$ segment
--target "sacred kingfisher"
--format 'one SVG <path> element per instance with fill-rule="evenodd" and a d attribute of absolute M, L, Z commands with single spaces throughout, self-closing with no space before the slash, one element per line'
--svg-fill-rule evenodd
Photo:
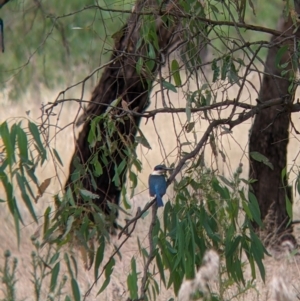
<path fill-rule="evenodd" d="M 156 196 L 157 206 L 157 207 L 161 207 L 164 206 L 162 199 L 163 196 L 166 192 L 167 187 L 166 182 L 165 174 L 167 170 L 172 170 L 172 168 L 168 168 L 164 165 L 157 165 L 152 172 L 149 177 L 149 188 L 150 196 L 152 197 Z"/>

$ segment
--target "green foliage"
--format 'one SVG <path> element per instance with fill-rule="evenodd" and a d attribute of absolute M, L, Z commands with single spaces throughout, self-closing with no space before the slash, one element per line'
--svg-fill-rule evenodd
<path fill-rule="evenodd" d="M 95 178 L 103 174 L 103 169 L 108 168 L 109 164 L 114 163 L 115 169 L 115 174 L 112 180 L 113 183 L 122 190 L 123 200 L 126 208 L 128 205 L 125 196 L 126 192 L 125 187 L 121 187 L 121 177 L 124 177 L 124 171 L 127 167 L 129 171 L 129 179 L 131 183 L 131 194 L 132 196 L 137 184 L 137 174 L 135 168 L 139 173 L 141 170 L 141 164 L 137 157 L 135 150 L 138 144 L 140 144 L 147 148 L 151 148 L 144 134 L 137 128 L 138 135 L 133 144 L 130 141 L 126 142 L 117 128 L 125 123 L 122 119 L 115 121 L 109 113 L 115 107 L 119 104 L 120 99 L 116 99 L 108 108 L 105 113 L 93 119 L 91 123 L 90 130 L 88 134 L 88 142 L 91 147 L 94 147 L 97 143 L 98 147 L 93 153 L 88 162 L 87 166 L 83 166 L 75 161 L 74 163 L 76 168 L 72 175 L 72 179 L 74 183 L 77 181 L 77 188 L 80 189 L 81 185 L 81 179 L 88 171 L 92 179 L 93 188 L 96 189 L 96 183 Z M 89 199 L 97 198 L 97 195 L 94 195 L 87 191 L 81 189 L 81 195 Z M 111 154 L 117 152 L 121 157 L 122 160 L 119 164 Z M 118 151 L 120 143 L 124 143 L 126 147 L 122 152 Z M 104 140 L 103 136 L 102 128 L 106 128 L 107 135 Z"/>
<path fill-rule="evenodd" d="M 100 246 L 98 248 L 95 259 L 94 274 L 95 279 L 98 279 L 100 264 L 102 263 L 104 255 L 105 245 L 105 240 L 103 236 L 100 239 Z"/>
<path fill-rule="evenodd" d="M 240 178 L 241 165 L 231 178 L 222 177 L 206 167 L 202 155 L 194 154 L 195 160 L 187 161 L 180 180 L 174 182 L 175 197 L 164 205 L 162 220 L 154 216 L 153 229 L 149 231 L 151 248 L 146 248 L 138 237 L 137 244 L 143 265 L 149 267 L 145 273 L 145 296 L 139 296 L 140 278 L 139 261 L 134 254 L 131 259 L 130 271 L 127 277 L 127 293 L 132 300 L 144 297 L 148 300 L 155 300 L 160 293 L 160 285 L 172 290 L 177 295 L 184 280 L 194 278 L 207 250 L 215 249 L 221 257 L 220 280 L 220 292 L 212 293 L 212 300 L 222 300 L 222 292 L 235 286 L 241 291 L 253 288 L 252 283 L 259 271 L 260 277 L 265 281 L 264 257 L 267 253 L 253 228 L 254 223 L 262 227 L 259 205 L 255 195 L 247 190 L 250 181 Z M 81 293 L 77 279 L 79 259 L 61 248 L 75 242 L 79 244 L 88 267 L 93 268 L 95 281 L 102 280 L 98 294 L 105 292 L 112 279 L 117 256 L 122 254 L 122 244 L 112 255 L 107 253 L 107 247 L 111 241 L 111 226 L 115 216 L 114 211 L 123 209 L 110 203 L 111 215 L 105 214 L 94 202 L 98 195 L 84 187 L 82 180 L 86 174 L 90 175 L 92 188 L 97 189 L 96 179 L 112 164 L 115 168 L 112 182 L 120 189 L 126 214 L 130 206 L 125 197 L 134 195 L 143 167 L 136 153 L 136 149 L 139 145 L 151 150 L 151 145 L 141 130 L 137 129 L 137 136 L 133 144 L 127 142 L 119 129 L 132 115 L 117 119 L 112 113 L 122 105 L 121 96 L 111 102 L 105 113 L 92 119 L 87 139 L 88 147 L 94 151 L 86 165 L 81 164 L 77 157 L 74 161 L 75 170 L 71 176 L 75 191 L 68 187 L 65 193 L 53 196 L 54 204 L 47 207 L 42 216 L 43 227 L 41 237 L 33 238 L 35 250 L 32 254 L 32 278 L 36 300 L 42 300 L 42 290 L 48 278 L 50 301 L 60 296 L 68 278 L 74 300 L 81 300 Z M 30 9 L 29 2 L 24 1 L 25 14 L 18 0 L 7 5 L 9 13 L 5 15 L 5 24 L 9 24 L 6 30 L 8 38 L 7 49 L 15 49 L 0 66 L 0 82 L 13 75 L 11 97 L 16 97 L 19 90 L 27 89 L 32 81 L 44 82 L 50 87 L 54 84 L 49 79 L 59 82 L 66 71 L 61 70 L 61 66 L 92 66 L 107 56 L 96 52 L 108 42 L 111 49 L 110 31 L 118 30 L 125 17 L 122 13 L 116 23 L 116 14 L 96 8 L 83 8 L 81 1 L 51 1 Z M 0 200 L 1 207 L 7 204 L 15 223 L 17 241 L 20 242 L 20 226 L 25 220 L 19 209 L 22 202 L 34 222 L 38 222 L 35 204 L 44 191 L 47 184 L 41 184 L 35 171 L 44 164 L 52 153 L 55 164 L 64 165 L 58 151 L 44 142 L 42 132 L 35 123 L 25 119 L 15 123 L 3 122 L 0 126 L 0 134 L 5 154 L 3 162 L 0 166 L 0 179 L 5 190 L 5 199 Z M 233 20 L 223 1 L 207 1 L 207 7 L 201 6 L 201 1 L 179 1 L 183 11 L 194 16 L 183 18 L 182 23 L 186 45 L 180 55 L 183 64 L 174 58 L 170 65 L 171 76 L 158 79 L 163 89 L 177 93 L 183 82 L 181 67 L 195 76 L 202 61 L 199 50 L 206 42 L 209 27 L 206 22 L 199 22 L 199 18 L 210 17 L 214 20 Z M 223 43 L 221 48 L 212 42 L 215 56 L 211 62 L 212 84 L 241 85 L 240 72 L 246 65 L 230 42 L 240 34 L 233 28 L 225 32 L 222 26 L 214 26 L 211 39 L 217 38 L 217 43 Z M 135 49 L 145 48 L 145 55 L 137 60 L 135 65 L 137 73 L 140 77 L 152 74 L 156 67 L 157 53 L 161 51 L 155 25 L 155 14 L 144 14 L 141 29 L 141 38 Z M 200 83 L 194 91 L 186 91 L 186 122 L 184 129 L 186 133 L 194 134 L 195 142 L 199 140 L 195 131 L 196 126 L 193 116 L 193 109 L 199 109 L 216 103 L 216 94 L 209 83 Z M 8 298 L 14 299 L 16 263 L 10 270 L 8 256 L 1 271 Z M 241 22 L 250 17 L 244 0 L 239 7 L 236 1 L 230 1 L 236 18 Z M 249 156 L 273 169 L 269 159 L 257 152 L 253 152 Z M 283 48 L 277 53 L 276 64 L 284 72 L 288 66 L 280 62 L 287 49 Z M 162 21 L 167 27 L 177 21 L 172 14 L 162 16 Z M 244 273 L 246 265 L 250 266 L 252 280 L 246 279 Z M 291 203 L 287 196 L 286 209 L 290 217 L 292 213 Z M 215 136 L 211 132 L 209 142 L 211 146 L 216 144 Z M 67 266 L 69 277 L 62 274 L 62 263 Z M 26 31 L 21 40 L 18 35 L 21 27 Z M 14 73 L 23 61 L 25 65 L 19 73 Z M 178 154 L 181 160 L 187 153 L 181 149 Z M 211 121 L 208 112 L 203 112 L 204 119 Z M 112 153 L 120 154 L 120 162 L 113 157 Z M 192 139 L 184 142 L 180 145 L 192 145 Z M 77 196 L 83 199 L 83 204 L 77 204 Z M 196 292 L 195 298 L 203 296 L 203 292 Z M 95 1 L 88 1 L 83 5 L 92 5 Z M 127 186 L 121 184 L 127 176 Z M 248 5 L 254 10 L 252 2 L 248 0 Z M 300 192 L 299 176 L 296 185 Z M 14 192 L 20 190 L 20 199 Z M 150 269 L 152 260 L 157 264 Z M 126 147 L 120 151 L 120 143 Z M 64 300 L 72 300 L 67 294 Z M 23 18 L 12 18 L 16 14 Z M 103 35 L 109 40 L 103 41 Z M 287 176 L 284 170 L 282 178 Z M 57 47 L 59 40 L 62 47 Z M 113 9 L 117 4 L 110 5 Z"/>
<path fill-rule="evenodd" d="M 127 284 L 129 291 L 131 300 L 138 299 L 138 276 L 136 268 L 136 261 L 134 257 L 131 260 L 131 269 L 132 273 L 129 274 L 127 278 Z"/>
<path fill-rule="evenodd" d="M 72 278 L 71 282 L 73 295 L 75 301 L 80 301 L 81 299 L 80 290 L 77 282 L 75 278 Z"/>
<path fill-rule="evenodd" d="M 105 270 L 105 280 L 103 284 L 98 292 L 98 295 L 102 293 L 106 288 L 110 282 L 110 278 L 112 274 L 114 265 L 115 265 L 115 261 L 113 257 L 112 259 L 110 259 L 106 265 Z"/>
<path fill-rule="evenodd" d="M 98 9 L 93 0 L 83 2 L 79 0 L 69 1 L 38 1 L 34 2 L 27 0 L 14 0 L 5 5 L 0 12 L 4 22 L 5 42 L 5 53 L 1 55 L 2 59 L 0 65 L 0 82 L 1 88 L 6 87 L 10 90 L 10 99 L 20 99 L 20 95 L 28 90 L 38 89 L 40 83 L 51 89 L 59 84 L 64 83 L 70 84 L 69 79 L 75 82 L 83 79 L 88 74 L 77 72 L 81 67 L 91 72 L 95 67 L 95 63 L 101 64 L 102 60 L 106 60 L 110 57 L 108 52 L 104 53 L 99 52 L 104 48 L 112 48 L 113 40 L 111 36 L 122 24 L 128 15 L 106 11 Z M 110 2 L 104 1 L 97 1 L 98 6 L 110 9 L 130 9 L 130 1 Z M 77 70 L 73 69 L 76 65 Z M 9 85 L 6 84 L 9 79 Z"/>
<path fill-rule="evenodd" d="M 246 263 L 250 266 L 252 278 L 256 279 L 257 267 L 261 277 L 265 279 L 265 271 L 262 261 L 266 252 L 259 239 L 252 229 L 252 222 L 262 225 L 258 203 L 251 191 L 247 197 L 242 183 L 248 182 L 240 178 L 241 168 L 238 168 L 232 180 L 216 175 L 203 165 L 191 164 L 179 182 L 175 183 L 176 198 L 171 202 L 167 202 L 164 208 L 162 220 L 156 219 L 152 233 L 153 255 L 138 242 L 141 257 L 145 263 L 153 256 L 163 285 L 167 288 L 172 287 L 176 296 L 185 278 L 194 279 L 197 267 L 201 265 L 205 251 L 214 248 L 222 257 L 221 279 L 223 288 L 229 289 L 232 285 L 238 285 L 241 289 L 248 285 L 243 273 Z M 78 185 L 77 189 L 86 202 L 93 210 L 93 223 L 90 219 L 86 206 L 79 206 L 75 202 L 69 188 L 63 196 L 54 196 L 56 210 L 49 207 L 45 210 L 42 242 L 33 237 L 36 251 L 32 253 L 33 280 L 36 299 L 41 300 L 41 291 L 47 277 L 50 279 L 49 291 L 52 296 L 60 294 L 67 280 L 66 276 L 60 285 L 61 273 L 61 247 L 74 240 L 80 243 L 89 261 L 90 266 L 94 265 L 95 282 L 103 275 L 104 281 L 97 294 L 103 293 L 110 283 L 116 261 L 114 257 L 104 260 L 106 241 L 110 241 L 110 220 L 92 201 L 97 196 Z M 1 135 L 6 150 L 10 149 L 11 153 L 7 155 L 1 169 L 2 175 L 1 180 L 7 191 L 6 196 L 15 201 L 8 204 L 16 222 L 17 237 L 20 232 L 19 224 L 23 220 L 18 210 L 18 199 L 12 194 L 15 176 L 22 198 L 33 220 L 37 219 L 34 208 L 35 196 L 34 189 L 41 189 L 35 174 L 35 168 L 43 163 L 48 157 L 39 128 L 30 121 L 26 132 L 22 127 L 22 122 L 10 125 L 6 122 L 0 125 Z M 76 279 L 78 260 L 65 252 L 63 259 L 67 266 L 70 279 L 73 298 L 80 301 L 81 293 Z M 131 271 L 127 278 L 128 292 L 132 300 L 139 298 L 139 274 L 135 257 L 131 259 Z M 126 149 L 126 155 L 130 158 L 128 166 L 132 181 L 133 188 L 137 186 L 138 178 L 132 167 L 136 167 L 140 172 L 142 167 L 133 150 L 139 142 Z M 160 294 L 159 284 L 150 269 L 147 273 L 146 288 L 146 297 L 154 299 Z M 88 167 L 84 167 L 77 163 L 77 173 L 89 172 L 100 175 L 99 165 L 105 167 L 105 161 L 97 162 L 93 156 Z M 102 138 L 96 125 L 92 123 L 89 140 L 92 145 Z M 117 130 L 109 115 L 105 115 L 103 122 L 107 122 L 108 132 L 107 142 Z M 118 175 L 122 174 L 125 166 L 123 161 L 116 168 L 114 182 L 119 183 Z M 101 149 L 101 153 L 108 153 L 114 141 L 104 144 Z M 96 237 L 99 244 L 96 250 L 89 242 Z M 47 246 L 47 255 L 41 255 L 40 251 L 43 246 Z M 60 164 L 59 153 L 54 157 Z M 31 166 L 31 173 L 27 172 L 26 166 Z M 246 254 L 247 262 L 242 258 L 242 254 Z M 49 265 L 51 270 L 46 270 Z"/>
<path fill-rule="evenodd" d="M 48 299 L 52 301 L 56 300 L 64 295 L 64 290 L 66 286 L 68 278 L 65 274 L 61 272 L 60 250 L 51 245 L 47 245 L 45 250 L 40 243 L 37 236 L 32 236 L 31 238 L 35 251 L 32 251 L 31 257 L 32 273 L 31 271 L 35 300 L 44 300 L 45 296 L 45 287 L 47 282 L 50 283 L 47 295 Z"/>
<path fill-rule="evenodd" d="M 7 249 L 4 253 L 4 265 L 3 270 L 1 267 L 0 270 L 0 276 L 1 282 L 3 285 L 2 293 L 3 291 L 5 298 L 1 300 L 5 301 L 12 301 L 16 300 L 16 291 L 15 286 L 17 282 L 16 271 L 17 273 L 17 265 L 18 263 L 17 258 L 11 258 L 11 252 Z"/>
<path fill-rule="evenodd" d="M 200 266 L 205 251 L 212 248 L 224 255 L 226 275 L 222 276 L 224 283 L 246 284 L 243 272 L 245 264 L 242 254 L 246 254 L 250 265 L 253 279 L 256 278 L 255 262 L 259 270 L 261 277 L 265 280 L 265 273 L 262 261 L 266 252 L 260 241 L 251 226 L 251 222 L 257 221 L 261 224 L 259 209 L 251 198 L 246 198 L 244 188 L 240 186 L 241 180 L 237 175 L 235 179 L 230 181 L 222 177 L 229 185 L 222 185 L 216 176 L 208 170 L 201 170 L 191 167 L 189 172 L 175 185 L 176 196 L 175 203 L 167 203 L 164 210 L 163 221 L 163 226 L 153 238 L 157 246 L 156 259 L 162 281 L 165 285 L 165 270 L 169 271 L 169 279 L 165 287 L 173 286 L 176 295 L 184 278 L 191 279 L 195 277 L 196 267 Z M 243 215 L 240 210 L 241 205 L 246 210 Z"/>
<path fill-rule="evenodd" d="M 26 120 L 30 132 L 26 132 L 22 125 L 22 121 L 15 123 L 10 126 L 5 120 L 0 126 L 0 137 L 2 141 L 5 154 L 5 158 L 0 168 L 0 180 L 2 183 L 6 193 L 6 201 L 10 211 L 14 218 L 18 243 L 20 242 L 20 227 L 19 223 L 23 223 L 23 219 L 19 210 L 18 201 L 14 193 L 15 181 L 16 181 L 21 192 L 21 197 L 31 215 L 37 224 L 37 217 L 33 205 L 33 200 L 35 200 L 39 197 L 33 193 L 34 186 L 37 190 L 39 187 L 39 182 L 35 175 L 36 168 L 47 159 L 47 153 L 41 141 L 41 135 L 36 125 L 30 121 Z M 27 180 L 32 180 L 31 183 Z"/>
<path fill-rule="evenodd" d="M 178 63 L 177 60 L 174 59 L 171 64 L 171 70 L 173 74 L 173 76 L 175 83 L 176 86 L 181 86 L 182 82 L 181 83 L 180 71 L 179 73 L 180 68 Z"/>
<path fill-rule="evenodd" d="M 273 170 L 274 169 L 273 165 L 269 160 L 268 158 L 261 154 L 257 152 L 251 152 L 250 155 L 253 159 L 259 162 L 261 162 L 266 165 Z"/>
<path fill-rule="evenodd" d="M 224 21 L 231 21 L 237 23 L 241 23 L 257 25 L 267 28 L 276 28 L 280 15 L 283 10 L 283 6 L 281 0 L 276 0 L 272 2 L 266 1 L 257 2 L 250 0 L 243 0 L 238 2 L 234 1 L 228 1 L 228 3 L 220 1 L 206 1 L 206 17 L 207 17 L 213 20 Z M 213 54 L 218 57 L 225 53 L 232 53 L 235 58 L 240 57 L 236 52 L 235 42 L 242 45 L 244 41 L 251 43 L 259 41 L 269 40 L 269 36 L 262 32 L 258 31 L 254 33 L 250 31 L 242 29 L 238 27 L 225 27 L 221 25 L 215 27 L 210 33 L 211 43 L 213 46 Z M 290 1 L 287 1 L 285 5 L 284 16 L 286 17 L 291 5 Z M 264 60 L 266 56 L 266 51 L 264 48 L 261 53 L 261 59 Z"/>

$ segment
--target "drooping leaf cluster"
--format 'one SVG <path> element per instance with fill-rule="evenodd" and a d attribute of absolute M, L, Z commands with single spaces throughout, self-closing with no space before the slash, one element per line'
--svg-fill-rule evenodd
<path fill-rule="evenodd" d="M 267 253 L 251 225 L 254 221 L 261 224 L 259 207 L 255 196 L 250 192 L 248 196 L 242 184 L 248 182 L 240 178 L 239 170 L 235 174 L 234 179 L 230 180 L 222 176 L 218 177 L 211 170 L 191 165 L 182 179 L 175 184 L 175 199 L 165 205 L 162 221 L 157 219 L 153 234 L 154 254 L 160 279 L 166 288 L 172 287 L 176 295 L 185 278 L 190 279 L 195 278 L 197 267 L 200 267 L 205 251 L 213 249 L 218 252 L 223 262 L 221 270 L 221 285 L 228 289 L 233 283 L 243 286 L 250 280 L 245 280 L 244 271 L 245 265 L 249 264 L 251 271 L 252 279 L 256 279 L 258 270 L 261 277 L 265 280 L 265 271 L 262 261 Z M 149 277 L 149 287 L 148 294 L 153 300 L 160 293 L 159 284 L 153 277 Z M 149 255 L 147 249 L 142 247 L 139 241 L 139 251 L 145 262 Z M 248 261 L 243 260 L 245 253 Z"/>

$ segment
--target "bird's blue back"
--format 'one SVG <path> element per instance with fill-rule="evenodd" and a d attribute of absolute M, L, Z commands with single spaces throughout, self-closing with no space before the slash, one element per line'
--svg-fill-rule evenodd
<path fill-rule="evenodd" d="M 149 177 L 149 188 L 150 196 L 156 196 L 157 205 L 158 207 L 162 207 L 163 205 L 162 197 L 166 192 L 167 187 L 166 182 L 164 175 L 152 175 L 152 173 Z"/>

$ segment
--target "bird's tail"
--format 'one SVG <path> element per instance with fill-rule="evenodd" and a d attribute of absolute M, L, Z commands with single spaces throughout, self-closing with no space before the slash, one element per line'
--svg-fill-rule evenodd
<path fill-rule="evenodd" d="M 162 199 L 162 197 L 158 195 L 156 197 L 157 207 L 163 207 L 164 205 Z"/>

